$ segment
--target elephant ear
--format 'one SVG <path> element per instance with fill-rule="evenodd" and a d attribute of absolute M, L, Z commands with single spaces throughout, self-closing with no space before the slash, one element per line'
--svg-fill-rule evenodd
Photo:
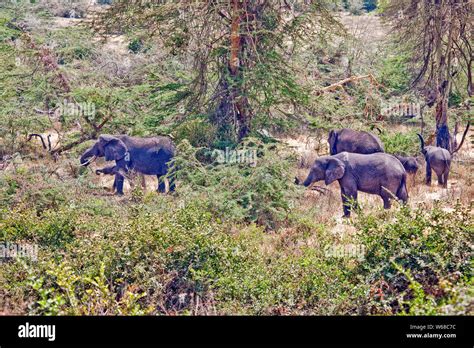
<path fill-rule="evenodd" d="M 128 150 L 125 144 L 121 140 L 116 137 L 108 135 L 100 135 L 99 140 L 104 149 L 105 154 L 105 158 L 107 161 L 118 160 L 122 159 L 125 157 Z"/>
<path fill-rule="evenodd" d="M 328 160 L 328 162 L 325 174 L 325 184 L 328 185 L 335 181 L 336 180 L 341 179 L 344 175 L 345 171 L 345 167 L 344 163 L 340 160 L 336 158 L 332 158 Z"/>

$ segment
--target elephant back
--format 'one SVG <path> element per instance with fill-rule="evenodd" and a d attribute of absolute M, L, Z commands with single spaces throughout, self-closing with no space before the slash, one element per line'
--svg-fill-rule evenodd
<path fill-rule="evenodd" d="M 384 147 L 380 139 L 375 135 L 371 133 L 363 131 L 355 131 L 347 128 L 341 130 L 338 137 L 337 152 L 339 153 L 343 151 L 351 152 L 352 153 L 369 154 L 373 153 L 384 152 Z"/>

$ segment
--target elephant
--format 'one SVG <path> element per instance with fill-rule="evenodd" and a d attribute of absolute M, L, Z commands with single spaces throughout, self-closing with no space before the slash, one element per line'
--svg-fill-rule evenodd
<path fill-rule="evenodd" d="M 344 151 L 353 153 L 368 154 L 382 152 L 384 152 L 384 147 L 381 141 L 376 135 L 362 131 L 356 131 L 346 128 L 338 130 L 331 130 L 329 134 L 328 141 L 330 148 L 330 155 L 335 155 Z"/>
<path fill-rule="evenodd" d="M 357 197 L 358 191 L 381 196 L 383 200 L 385 209 L 391 208 L 391 199 L 395 196 L 406 204 L 408 197 L 406 185 L 407 174 L 402 164 L 393 156 L 385 153 L 363 154 L 343 152 L 336 155 L 320 157 L 316 160 L 303 184 L 306 188 L 316 181 L 324 180 L 327 186 L 336 180 L 338 180 L 340 186 L 343 205 L 344 217 L 350 217 L 350 200 L 357 201 Z"/>
<path fill-rule="evenodd" d="M 437 176 L 438 180 L 438 184 L 444 186 L 442 187 L 447 188 L 447 185 L 449 174 L 452 157 L 450 152 L 443 148 L 435 146 L 425 146 L 424 140 L 421 134 L 417 134 L 420 140 L 421 146 L 421 151 L 425 158 L 426 164 L 426 184 L 431 185 L 432 170 L 434 170 Z"/>
<path fill-rule="evenodd" d="M 419 165 L 416 158 L 414 157 L 409 156 L 407 157 L 399 155 L 394 154 L 393 156 L 395 157 L 401 162 L 405 169 L 408 174 L 416 174 L 419 168 Z"/>
<path fill-rule="evenodd" d="M 426 162 L 426 184 L 431 185 L 432 170 L 434 170 L 438 179 L 438 184 L 447 189 L 447 185 L 450 169 L 453 154 L 460 150 L 463 144 L 470 127 L 470 123 L 469 121 L 462 136 L 460 143 L 456 148 L 454 144 L 450 145 L 451 150 L 436 146 L 426 146 L 422 135 L 418 133 L 417 135 L 420 139 L 421 151 L 425 158 Z M 436 136 L 439 137 L 439 132 Z M 453 134 L 454 139 L 456 134 Z"/>
<path fill-rule="evenodd" d="M 157 175 L 159 184 L 157 190 L 159 192 L 164 193 L 166 189 L 165 184 L 161 178 L 168 173 L 170 160 L 175 156 L 175 146 L 170 138 L 162 136 L 144 138 L 121 135 L 114 136 L 110 135 L 100 135 L 97 142 L 83 153 L 80 159 L 81 165 L 86 166 L 93 162 L 98 157 L 105 157 L 106 161 L 111 161 L 115 160 L 115 165 L 96 170 L 96 174 L 110 174 L 115 175 L 114 187 L 117 195 L 123 195 L 123 185 L 125 176 L 132 171 L 146 175 Z M 171 178 L 169 184 L 169 191 L 174 193 L 175 189 L 174 178 Z"/>

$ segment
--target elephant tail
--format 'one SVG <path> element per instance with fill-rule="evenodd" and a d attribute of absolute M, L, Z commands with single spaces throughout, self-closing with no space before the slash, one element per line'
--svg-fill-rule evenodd
<path fill-rule="evenodd" d="M 419 137 L 421 144 L 421 150 L 423 153 L 424 147 L 425 147 L 423 138 L 421 134 L 417 133 L 418 138 Z"/>
<path fill-rule="evenodd" d="M 396 196 L 405 203 L 407 202 L 408 198 L 408 193 L 406 185 L 406 181 L 407 175 L 406 173 L 403 173 L 402 179 L 400 183 L 399 187 L 396 193 Z"/>

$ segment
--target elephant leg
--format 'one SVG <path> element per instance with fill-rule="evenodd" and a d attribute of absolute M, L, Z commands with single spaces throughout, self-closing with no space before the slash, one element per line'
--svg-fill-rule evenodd
<path fill-rule="evenodd" d="M 344 217 L 350 217 L 351 211 L 351 206 L 353 202 L 357 202 L 357 189 L 351 188 L 346 188 L 342 189 L 341 187 L 341 196 L 343 204 Z"/>
<path fill-rule="evenodd" d="M 449 167 L 445 169 L 443 176 L 443 187 L 446 188 L 447 188 L 448 179 L 449 175 Z"/>
<path fill-rule="evenodd" d="M 444 173 L 440 173 L 439 175 L 437 174 L 438 181 L 438 185 L 442 186 L 444 185 L 444 181 L 443 176 L 444 178 Z"/>
<path fill-rule="evenodd" d="M 110 167 L 105 167 L 101 169 L 98 169 L 94 172 L 98 175 L 102 174 L 111 175 L 116 174 L 118 170 L 118 167 L 116 166 L 108 166 Z M 117 186 L 117 179 L 115 175 L 114 182 L 112 188 L 112 192 L 114 192 L 116 190 Z"/>
<path fill-rule="evenodd" d="M 158 176 L 157 174 L 158 182 L 158 187 L 157 191 L 160 193 L 165 193 L 166 191 L 166 186 L 164 181 L 159 174 Z"/>
<path fill-rule="evenodd" d="M 382 192 L 381 195 L 381 196 L 383 200 L 384 205 L 384 209 L 390 209 L 391 207 L 391 199 L 390 195 L 386 192 Z"/>
<path fill-rule="evenodd" d="M 431 175 L 432 175 L 431 171 L 431 167 L 429 163 L 429 161 L 427 161 L 426 164 L 426 183 L 427 185 L 431 185 Z"/>
<path fill-rule="evenodd" d="M 117 173 L 115 176 L 115 180 L 114 184 L 116 189 L 116 194 L 119 195 L 123 195 L 123 191 L 124 177 L 123 175 Z"/>
<path fill-rule="evenodd" d="M 406 183 L 401 187 L 399 189 L 396 195 L 398 199 L 402 201 L 402 202 L 406 204 L 408 200 L 408 193 Z"/>

